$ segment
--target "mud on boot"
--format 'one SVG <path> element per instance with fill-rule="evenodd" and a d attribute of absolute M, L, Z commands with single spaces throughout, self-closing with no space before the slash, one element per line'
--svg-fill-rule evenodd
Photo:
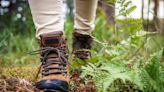
<path fill-rule="evenodd" d="M 87 35 L 81 34 L 75 31 L 73 33 L 73 51 L 72 52 L 74 61 L 77 57 L 78 58 L 82 60 L 86 60 L 90 58 L 91 56 L 91 54 L 89 50 L 91 49 L 92 45 L 93 38 L 89 35 Z"/>

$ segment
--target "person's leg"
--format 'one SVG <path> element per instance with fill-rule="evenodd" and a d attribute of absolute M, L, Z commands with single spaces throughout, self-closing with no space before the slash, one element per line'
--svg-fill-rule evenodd
<path fill-rule="evenodd" d="M 29 2 L 29 3 L 31 10 L 32 15 L 36 30 L 36 37 L 39 38 L 39 35 L 42 34 L 49 33 L 57 31 L 61 31 L 63 32 L 64 23 L 62 10 L 63 6 L 63 0 L 28 0 Z"/>
<path fill-rule="evenodd" d="M 68 92 L 68 84 L 69 80 L 68 67 L 68 55 L 67 48 L 64 37 L 63 36 L 63 21 L 62 12 L 63 0 L 29 0 L 29 4 L 31 9 L 32 14 L 34 23 L 36 28 L 36 36 L 38 39 L 40 43 L 41 49 L 37 52 L 35 53 L 40 53 L 41 55 L 41 63 L 42 61 L 41 69 L 42 75 L 41 79 L 39 79 L 35 85 L 38 89 L 45 90 L 48 92 L 50 91 L 57 92 Z"/>
<path fill-rule="evenodd" d="M 96 16 L 96 12 L 98 0 L 74 0 L 75 2 L 75 19 L 74 24 L 75 22 L 74 27 L 75 31 L 77 31 L 82 34 L 89 34 L 89 36 L 91 32 L 94 28 L 94 21 Z"/>
<path fill-rule="evenodd" d="M 83 60 L 85 60 L 89 58 L 90 56 L 90 52 L 85 50 L 83 51 L 79 49 L 91 49 L 91 45 L 92 41 L 91 33 L 94 28 L 94 23 L 96 15 L 96 12 L 98 0 L 74 0 L 75 2 L 75 17 L 74 24 L 73 41 L 73 57 L 75 58 L 79 58 Z"/>

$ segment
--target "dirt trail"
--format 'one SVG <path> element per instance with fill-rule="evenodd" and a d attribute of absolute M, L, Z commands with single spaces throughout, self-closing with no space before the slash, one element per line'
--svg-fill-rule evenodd
<path fill-rule="evenodd" d="M 40 91 L 35 88 L 34 87 L 33 85 L 24 79 L 15 78 L 13 77 L 14 78 L 0 79 L 0 92 L 42 92 Z"/>
<path fill-rule="evenodd" d="M 0 80 L 0 92 L 44 92 L 37 89 L 29 82 L 27 80 L 14 77 L 11 78 L 1 79 Z M 81 87 L 80 88 L 80 84 L 75 87 L 75 85 L 73 84 L 74 86 L 71 86 L 70 91 L 71 92 L 96 92 L 94 88 L 93 89 L 93 85 L 90 84 L 84 85 Z"/>
<path fill-rule="evenodd" d="M 34 67 L 26 66 L 24 67 L 18 67 L 6 68 L 0 69 L 0 92 L 42 92 L 35 88 L 34 87 L 32 84 L 35 80 L 34 79 L 35 74 L 36 76 L 37 67 Z M 96 92 L 94 87 L 92 83 L 85 83 L 84 79 L 82 79 L 80 78 L 78 73 L 73 73 L 71 78 L 70 85 L 70 91 L 68 92 Z"/>

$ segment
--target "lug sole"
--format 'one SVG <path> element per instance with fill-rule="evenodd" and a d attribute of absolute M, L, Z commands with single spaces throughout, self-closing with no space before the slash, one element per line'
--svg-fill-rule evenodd
<path fill-rule="evenodd" d="M 46 92 L 68 92 L 68 83 L 66 81 L 60 80 L 43 80 L 38 82 L 35 84 L 35 86 L 36 88 L 42 90 L 44 90 Z"/>

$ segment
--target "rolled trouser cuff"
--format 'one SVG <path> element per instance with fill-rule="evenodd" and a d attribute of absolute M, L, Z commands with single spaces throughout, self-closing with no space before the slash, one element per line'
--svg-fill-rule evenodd
<path fill-rule="evenodd" d="M 56 33 L 60 33 L 64 34 L 64 31 L 62 30 L 53 30 L 47 29 L 43 29 L 40 31 L 36 31 L 36 38 L 39 39 L 40 39 L 40 35 L 47 34 Z"/>
<path fill-rule="evenodd" d="M 74 33 L 76 33 L 84 35 L 91 35 L 92 31 L 90 30 L 84 30 L 76 29 L 75 28 Z"/>

